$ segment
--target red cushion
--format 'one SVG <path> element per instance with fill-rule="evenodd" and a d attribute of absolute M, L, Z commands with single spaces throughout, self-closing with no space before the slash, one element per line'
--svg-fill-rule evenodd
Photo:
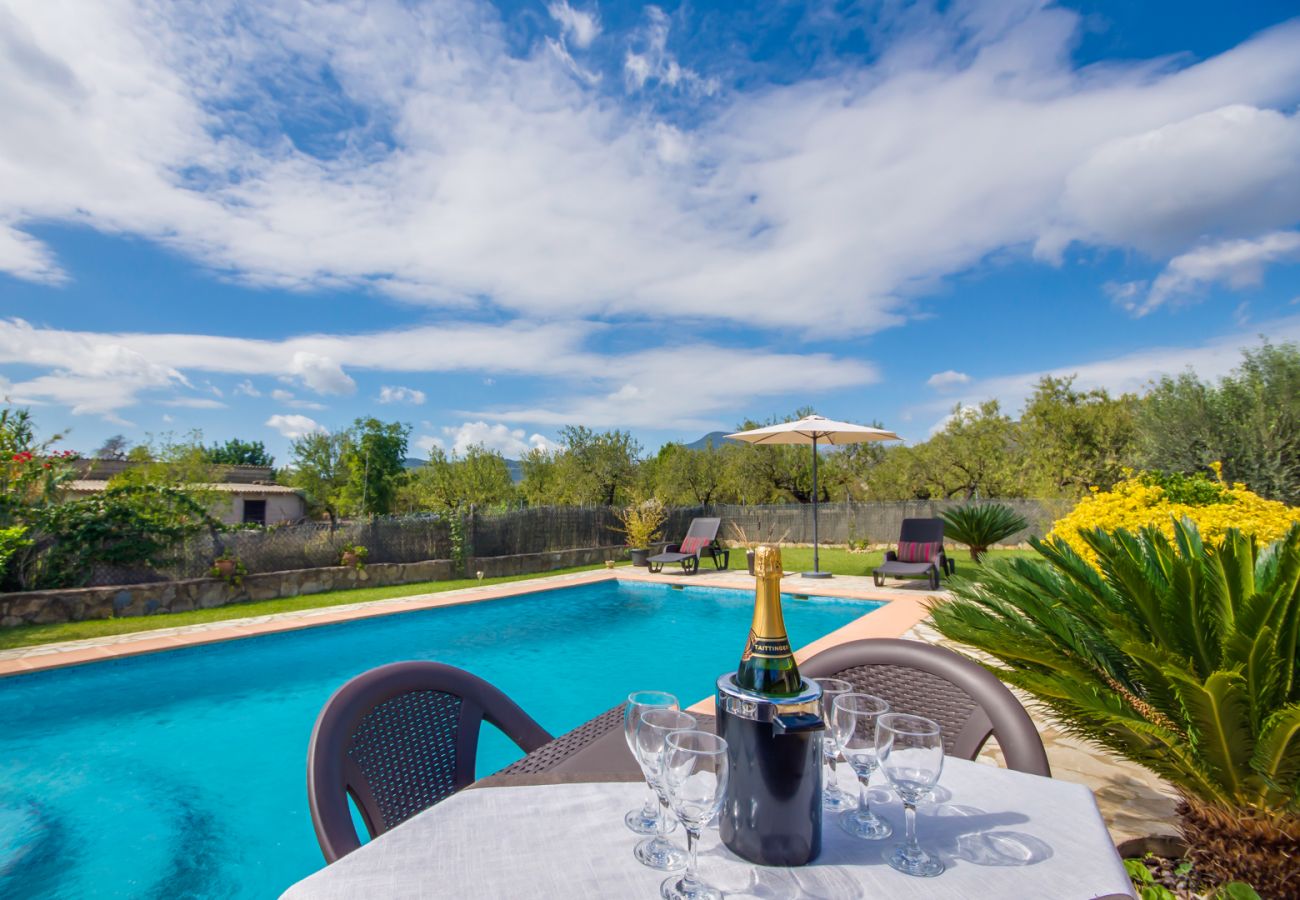
<path fill-rule="evenodd" d="M 937 558 L 942 548 L 942 544 L 937 542 L 902 542 L 898 543 L 897 556 L 900 562 L 928 562 Z"/>
<path fill-rule="evenodd" d="M 701 537 L 686 537 L 682 542 L 680 546 L 679 552 L 685 554 L 696 554 L 700 550 L 706 547 L 710 543 L 709 539 Z"/>

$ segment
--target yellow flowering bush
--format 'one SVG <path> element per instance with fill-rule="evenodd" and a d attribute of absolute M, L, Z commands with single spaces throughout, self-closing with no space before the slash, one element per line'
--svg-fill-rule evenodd
<path fill-rule="evenodd" d="M 1300 509 L 1258 496 L 1239 483 L 1227 484 L 1222 481 L 1221 468 L 1217 463 L 1212 466 L 1219 481 L 1203 476 L 1163 476 L 1156 473 L 1125 473 L 1129 476 L 1104 493 L 1094 487 L 1069 514 L 1055 522 L 1049 537 L 1060 537 L 1085 558 L 1095 563 L 1095 555 L 1080 535 L 1081 530 L 1100 529 L 1110 532 L 1122 528 L 1134 532 L 1145 526 L 1154 526 L 1168 537 L 1173 538 L 1175 521 L 1187 517 L 1196 523 L 1205 542 L 1218 541 L 1229 528 L 1237 528 L 1265 543 L 1282 537 L 1294 523 L 1300 522 Z"/>

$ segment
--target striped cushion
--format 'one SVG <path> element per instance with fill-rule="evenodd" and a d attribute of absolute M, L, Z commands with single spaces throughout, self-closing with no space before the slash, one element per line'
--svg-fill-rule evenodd
<path fill-rule="evenodd" d="M 696 554 L 710 543 L 709 539 L 701 537 L 692 537 L 688 536 L 682 542 L 680 546 L 679 552 L 685 554 Z"/>
<path fill-rule="evenodd" d="M 943 545 L 938 542 L 907 542 L 901 541 L 898 545 L 897 554 L 899 561 L 906 562 L 928 562 L 938 557 Z"/>

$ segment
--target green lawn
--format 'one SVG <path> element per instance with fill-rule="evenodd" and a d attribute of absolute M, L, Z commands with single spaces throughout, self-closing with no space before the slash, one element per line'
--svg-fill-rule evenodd
<path fill-rule="evenodd" d="M 443 592 L 478 585 L 474 578 L 338 591 L 179 613 L 44 625 L 19 626 L 0 630 L 0 650 L 55 642 L 107 636 L 259 616 L 421 594 Z M 853 553 L 837 546 L 820 549 L 821 570 L 841 575 L 868 575 L 882 560 L 883 552 Z M 783 567 L 789 572 L 812 570 L 812 549 L 803 547 L 782 547 Z M 483 584 L 501 584 L 599 568 L 603 566 L 586 566 L 535 574 L 484 579 Z M 747 567 L 744 548 L 731 550 L 729 568 L 743 570 Z M 994 550 L 988 555 L 992 558 L 1035 555 L 1031 550 Z M 964 550 L 955 554 L 959 575 L 974 565 Z M 705 560 L 704 569 L 709 570 L 712 564 Z"/>
<path fill-rule="evenodd" d="M 819 569 L 838 575 L 870 575 L 872 570 L 883 561 L 883 551 L 874 551 L 866 553 L 853 553 L 841 547 L 822 547 L 819 552 Z M 782 547 L 781 551 L 783 568 L 788 572 L 812 571 L 813 566 L 813 552 L 811 547 Z M 956 561 L 959 575 L 974 565 L 965 549 L 961 549 L 949 555 Z M 994 559 L 1018 556 L 1033 556 L 1037 553 L 1032 550 L 991 550 L 987 556 Z M 746 569 L 745 549 L 733 549 L 730 556 L 729 569 Z M 703 565 L 706 570 L 712 566 L 706 559 Z"/>
<path fill-rule="evenodd" d="M 0 630 L 0 650 L 63 641 L 91 638 L 236 619 L 422 594 L 435 593 L 476 586 L 480 583 L 475 579 L 453 580 L 345 590 L 233 605 L 189 612 L 117 618 L 45 625 L 24 625 Z M 590 565 L 528 575 L 484 578 L 483 585 L 499 584 L 596 569 L 604 565 Z"/>

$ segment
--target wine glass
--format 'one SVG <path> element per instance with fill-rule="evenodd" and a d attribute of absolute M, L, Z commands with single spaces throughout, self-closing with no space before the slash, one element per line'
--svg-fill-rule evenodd
<path fill-rule="evenodd" d="M 839 751 L 834 735 L 833 722 L 833 702 L 836 697 L 853 691 L 853 685 L 846 680 L 835 678 L 815 678 L 810 679 L 822 688 L 821 709 L 826 728 L 823 738 L 823 752 L 828 772 L 824 779 L 823 800 L 823 808 L 839 813 L 855 806 L 855 802 L 851 795 L 840 788 L 837 778 L 837 766 Z"/>
<path fill-rule="evenodd" d="M 623 718 L 623 730 L 630 751 L 636 758 L 635 735 L 643 710 L 653 708 L 680 709 L 675 695 L 660 691 L 637 691 L 628 695 Z M 643 835 L 656 834 L 658 822 L 658 799 L 647 781 L 647 796 L 642 808 L 629 811 L 623 821 L 632 832 Z M 668 824 L 668 830 L 672 830 L 677 824 L 671 820 Z"/>
<path fill-rule="evenodd" d="M 833 722 L 835 739 L 838 749 L 857 774 L 859 782 L 859 797 L 857 807 L 844 812 L 839 823 L 850 835 L 869 840 L 880 840 L 892 835 L 892 827 L 870 811 L 868 794 L 870 777 L 878 765 L 876 750 L 876 721 L 878 717 L 889 712 L 890 708 L 887 702 L 873 695 L 852 692 L 838 695 L 833 702 Z"/>
<path fill-rule="evenodd" d="M 673 732 L 667 735 L 663 753 L 662 778 L 671 808 L 683 824 L 687 835 L 687 869 L 681 878 L 670 877 L 661 884 L 661 896 L 667 900 L 721 900 L 722 894 L 715 888 L 701 881 L 697 873 L 698 843 L 702 829 L 718 812 L 723 802 L 729 774 L 726 740 L 708 732 L 691 730 Z"/>
<path fill-rule="evenodd" d="M 663 752 L 668 735 L 674 732 L 696 729 L 697 722 L 692 715 L 666 708 L 650 708 L 643 711 L 635 735 L 635 752 L 642 769 L 660 804 L 656 834 L 637 844 L 634 854 L 639 861 L 651 868 L 667 871 L 675 871 L 682 868 L 686 861 L 686 855 L 682 849 L 666 837 L 669 819 L 668 800 L 662 777 L 663 765 Z"/>
<path fill-rule="evenodd" d="M 879 717 L 877 724 L 877 752 L 882 770 L 901 798 L 904 807 L 906 827 L 906 841 L 895 848 L 887 860 L 892 867 L 906 874 L 925 877 L 935 876 L 945 871 L 945 865 L 938 857 L 923 850 L 916 839 L 916 806 L 937 782 L 942 771 L 944 752 L 940 726 L 932 720 L 918 716 L 890 712 Z"/>

